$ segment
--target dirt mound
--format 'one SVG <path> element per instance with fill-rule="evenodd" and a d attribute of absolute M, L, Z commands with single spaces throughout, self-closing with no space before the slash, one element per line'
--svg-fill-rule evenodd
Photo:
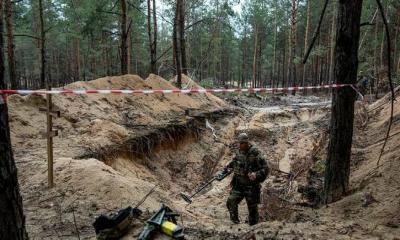
<path fill-rule="evenodd" d="M 82 81 L 76 82 L 65 86 L 64 89 L 151 89 L 152 86 L 148 84 L 140 77 L 136 75 L 123 75 L 125 76 L 120 76 L 106 77 L 90 81 L 85 81 L 87 82 Z"/>
<path fill-rule="evenodd" d="M 174 86 L 169 82 L 157 75 L 151 74 L 150 74 L 148 78 L 145 81 L 146 83 L 150 85 L 155 89 L 175 89 L 176 87 Z"/>
<path fill-rule="evenodd" d="M 172 178 L 176 172 L 180 170 L 179 178 L 183 181 L 192 177 L 193 173 L 203 168 L 202 158 L 207 155 L 221 152 L 224 146 L 221 142 L 205 148 L 198 145 L 199 138 L 212 138 L 211 132 L 205 130 L 205 117 L 212 123 L 223 116 L 227 106 L 222 100 L 209 94 L 194 96 L 183 94 L 123 95 L 93 95 L 70 95 L 53 97 L 54 108 L 61 111 L 62 117 L 54 120 L 55 128 L 59 130 L 59 137 L 54 139 L 55 171 L 55 188 L 50 190 L 46 188 L 47 183 L 46 142 L 45 134 L 46 116 L 38 109 L 45 107 L 45 98 L 41 96 L 9 96 L 9 103 L 12 139 L 16 159 L 19 170 L 19 176 L 30 237 L 40 239 L 55 235 L 54 231 L 59 232 L 66 236 L 76 235 L 73 219 L 74 212 L 81 236 L 94 237 L 91 223 L 96 215 L 116 210 L 136 203 L 155 185 L 159 185 L 158 189 L 142 208 L 151 211 L 156 210 L 162 202 L 175 206 L 169 202 L 171 198 L 176 199 L 177 192 L 193 187 L 188 183 L 174 187 Z M 65 86 L 65 89 L 173 89 L 174 86 L 159 76 L 151 75 L 145 80 L 133 75 L 126 75 L 115 77 L 107 77 L 87 82 L 78 82 Z M 138 156 L 137 149 L 146 149 L 146 155 Z M 193 139 L 193 130 L 202 134 Z M 147 142 L 139 147 L 134 142 Z M 219 111 L 222 115 L 214 119 Z M 174 132 L 164 130 L 173 128 Z"/>
<path fill-rule="evenodd" d="M 185 89 L 204 89 L 200 85 L 188 76 L 184 74 L 182 74 L 182 88 Z M 218 102 L 222 100 L 221 99 L 211 94 L 208 94 L 208 93 L 204 95 L 206 95 L 208 99 L 214 102 Z M 205 94 L 193 94 L 192 97 L 198 101 L 202 102 L 204 98 L 205 97 L 201 96 Z M 170 81 L 176 83 L 176 76 Z"/>
<path fill-rule="evenodd" d="M 182 74 L 182 88 L 185 89 L 204 89 L 199 84 L 188 76 L 184 74 Z M 177 81 L 177 76 L 175 76 L 172 80 L 171 78 L 171 82 L 176 83 Z"/>

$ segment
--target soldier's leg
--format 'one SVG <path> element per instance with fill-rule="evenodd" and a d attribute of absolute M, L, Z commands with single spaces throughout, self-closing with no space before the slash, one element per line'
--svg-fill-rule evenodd
<path fill-rule="evenodd" d="M 248 192 L 245 197 L 246 197 L 246 201 L 248 208 L 249 215 L 248 219 L 249 221 L 249 225 L 254 225 L 258 223 L 259 222 L 259 218 L 258 205 L 260 202 L 260 189 L 258 188 L 254 188 L 254 189 Z"/>
<path fill-rule="evenodd" d="M 254 225 L 258 223 L 259 221 L 258 204 L 251 204 L 249 205 L 248 203 L 249 219 L 249 225 Z"/>
<path fill-rule="evenodd" d="M 238 206 L 240 203 L 244 198 L 245 197 L 244 194 L 239 191 L 233 190 L 231 190 L 230 194 L 227 201 L 227 207 L 230 214 L 230 218 L 232 222 L 237 223 L 239 223 L 238 208 Z"/>

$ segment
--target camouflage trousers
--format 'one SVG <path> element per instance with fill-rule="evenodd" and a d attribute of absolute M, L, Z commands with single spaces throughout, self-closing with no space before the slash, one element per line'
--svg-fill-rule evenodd
<path fill-rule="evenodd" d="M 230 215 L 230 219 L 234 222 L 239 222 L 238 210 L 238 206 L 243 199 L 245 199 L 247 204 L 248 210 L 249 216 L 248 214 L 249 225 L 253 225 L 257 224 L 259 220 L 258 205 L 260 202 L 260 186 L 250 186 L 250 187 L 239 189 L 232 189 L 228 198 L 227 203 L 227 207 L 229 211 Z"/>

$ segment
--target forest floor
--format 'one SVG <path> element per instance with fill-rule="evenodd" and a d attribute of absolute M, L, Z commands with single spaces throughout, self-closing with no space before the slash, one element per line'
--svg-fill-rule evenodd
<path fill-rule="evenodd" d="M 29 236 L 33 239 L 79 239 L 95 239 L 95 234 L 92 224 L 96 216 L 136 204 L 156 185 L 156 190 L 141 207 L 145 214 L 136 221 L 133 230 L 123 239 L 136 239 L 143 227 L 145 220 L 164 203 L 182 215 L 186 239 L 400 239 L 400 174 L 400 134 L 395 135 L 389 140 L 378 170 L 376 166 L 389 118 L 388 96 L 372 104 L 357 103 L 356 125 L 351 166 L 351 193 L 339 202 L 318 208 L 313 205 L 319 196 L 298 193 L 300 189 L 319 190 L 322 186 L 322 175 L 328 139 L 330 112 L 330 103 L 327 97 L 303 96 L 249 96 L 222 95 L 218 97 L 211 95 L 159 95 L 142 96 L 113 95 L 61 96 L 54 97 L 54 106 L 63 113 L 61 118 L 55 120 L 55 124 L 60 133 L 55 140 L 55 188 L 47 189 L 47 165 L 46 161 L 45 114 L 38 109 L 45 106 L 45 99 L 41 96 L 10 96 L 9 103 L 12 139 L 15 157 L 17 164 Z M 229 191 L 230 178 L 214 184 L 192 200 L 194 204 L 188 205 L 179 196 L 180 192 L 192 193 L 198 187 L 232 159 L 235 148 L 235 135 L 244 131 L 251 136 L 254 144 L 263 152 L 272 171 L 264 185 L 260 213 L 263 222 L 250 228 L 246 223 L 247 213 L 244 201 L 240 207 L 241 224 L 235 226 L 230 223 L 225 204 Z M 157 89 L 172 89 L 173 85 L 160 77 L 153 75 L 144 80 L 137 76 L 127 75 L 120 77 L 110 77 L 87 82 L 78 82 L 65 87 L 71 89 L 123 89 L 134 88 Z M 396 101 L 393 134 L 400 132 L 400 104 Z M 198 87 L 191 79 L 184 77 L 185 84 Z M 295 177 L 289 178 L 283 172 L 293 172 Z"/>

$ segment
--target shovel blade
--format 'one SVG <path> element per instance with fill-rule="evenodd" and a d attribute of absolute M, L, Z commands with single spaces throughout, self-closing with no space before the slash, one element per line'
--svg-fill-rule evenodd
<path fill-rule="evenodd" d="M 193 203 L 192 202 L 192 199 L 187 195 L 183 193 L 180 193 L 181 198 L 189 204 Z"/>

